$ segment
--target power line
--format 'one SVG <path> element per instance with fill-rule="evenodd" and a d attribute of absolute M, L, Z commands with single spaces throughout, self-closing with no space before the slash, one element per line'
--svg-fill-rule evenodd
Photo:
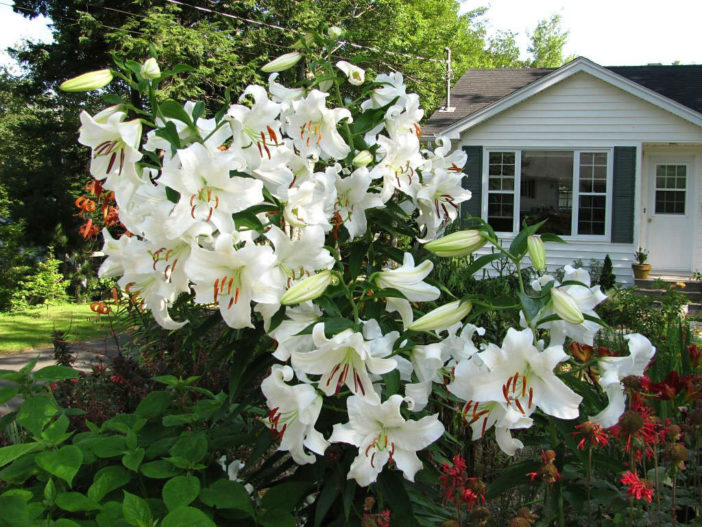
<path fill-rule="evenodd" d="M 181 6 L 185 6 L 197 10 L 225 17 L 244 21 L 278 30 L 300 34 L 299 30 L 292 29 L 270 24 L 240 16 L 214 10 L 209 8 L 193 5 L 177 0 L 166 0 L 166 2 Z M 357 49 L 363 49 L 375 52 L 388 54 L 426 61 L 445 62 L 441 59 L 420 56 L 406 53 L 378 49 L 374 47 L 366 46 L 346 41 L 339 42 L 345 44 Z"/>

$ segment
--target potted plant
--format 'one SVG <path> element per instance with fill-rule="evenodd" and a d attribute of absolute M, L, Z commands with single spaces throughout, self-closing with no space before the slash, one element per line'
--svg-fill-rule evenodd
<path fill-rule="evenodd" d="M 640 247 L 635 253 L 634 255 L 637 263 L 632 264 L 634 275 L 636 279 L 647 279 L 649 275 L 651 269 L 651 265 L 645 263 L 648 257 L 648 251 Z"/>

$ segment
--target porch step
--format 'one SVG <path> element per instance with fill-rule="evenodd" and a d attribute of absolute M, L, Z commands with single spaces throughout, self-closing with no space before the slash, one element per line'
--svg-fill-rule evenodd
<path fill-rule="evenodd" d="M 665 295 L 671 287 L 681 294 L 688 298 L 687 311 L 687 315 L 693 317 L 699 317 L 702 313 L 702 281 L 697 280 L 668 278 L 664 279 L 660 278 L 652 278 L 648 279 L 635 279 L 636 293 L 656 299 Z"/>

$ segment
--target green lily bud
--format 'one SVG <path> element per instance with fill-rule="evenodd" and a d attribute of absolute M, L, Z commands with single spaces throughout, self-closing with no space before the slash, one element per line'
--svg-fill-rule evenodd
<path fill-rule="evenodd" d="M 332 39 L 337 40 L 341 37 L 343 33 L 342 29 L 336 26 L 333 26 L 329 27 L 327 32 L 329 37 Z"/>
<path fill-rule="evenodd" d="M 468 315 L 472 309 L 472 303 L 469 301 L 462 301 L 458 300 L 442 306 L 433 310 L 412 323 L 408 329 L 416 331 L 422 331 L 443 330 L 458 322 Z"/>
<path fill-rule="evenodd" d="M 458 257 L 467 255 L 479 249 L 485 245 L 486 241 L 479 230 L 466 230 L 455 232 L 430 242 L 425 245 L 426 249 L 441 257 Z"/>
<path fill-rule="evenodd" d="M 159 66 L 157 62 L 154 58 L 148 58 L 142 65 L 140 69 L 141 76 L 145 79 L 150 80 L 156 79 L 160 77 L 161 73 Z"/>
<path fill-rule="evenodd" d="M 62 91 L 71 92 L 82 92 L 89 91 L 101 88 L 110 83 L 113 78 L 113 75 L 110 69 L 103 69 L 90 72 L 77 76 L 62 83 L 59 87 Z"/>
<path fill-rule="evenodd" d="M 330 270 L 326 270 L 307 278 L 295 284 L 282 295 L 281 302 L 282 305 L 293 305 L 297 304 L 320 297 L 331 283 L 336 283 L 336 277 Z"/>
<path fill-rule="evenodd" d="M 554 309 L 557 315 L 565 321 L 577 325 L 583 323 L 585 319 L 582 312 L 573 298 L 566 292 L 556 288 L 551 288 L 551 297 Z"/>
<path fill-rule="evenodd" d="M 262 67 L 262 71 L 267 73 L 278 72 L 287 70 L 294 66 L 302 57 L 301 53 L 295 51 L 280 56 Z"/>
<path fill-rule="evenodd" d="M 373 160 L 373 155 L 367 150 L 363 150 L 358 153 L 352 160 L 353 165 L 357 167 L 363 167 L 369 165 Z"/>
<path fill-rule="evenodd" d="M 545 269 L 546 265 L 546 253 L 544 243 L 539 235 L 531 235 L 527 240 L 528 252 L 534 268 L 540 271 Z"/>

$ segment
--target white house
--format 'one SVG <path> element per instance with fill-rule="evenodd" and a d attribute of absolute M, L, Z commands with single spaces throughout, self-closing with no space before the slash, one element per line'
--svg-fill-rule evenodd
<path fill-rule="evenodd" d="M 581 258 L 584 262 L 610 255 L 619 281 L 633 283 L 631 264 L 638 247 L 647 248 L 654 273 L 686 275 L 702 268 L 702 66 L 677 66 L 603 67 L 581 57 L 558 69 L 515 69 L 469 70 L 451 90 L 451 108 L 434 112 L 422 131 L 428 136 L 448 136 L 468 153 L 466 186 L 474 193 L 463 212 L 486 219 L 503 238 L 512 238 L 525 218 L 529 224 L 548 219 L 543 231 L 560 234 L 569 245 L 548 244 L 549 262 L 560 266 Z"/>

